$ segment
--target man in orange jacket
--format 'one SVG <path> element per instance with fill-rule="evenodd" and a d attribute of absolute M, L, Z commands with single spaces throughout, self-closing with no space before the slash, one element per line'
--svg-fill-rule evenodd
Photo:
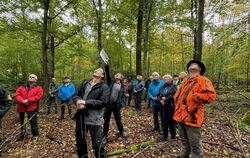
<path fill-rule="evenodd" d="M 214 88 L 210 80 L 203 76 L 205 72 L 205 66 L 202 62 L 195 60 L 191 60 L 187 65 L 187 69 L 189 73 L 189 77 L 184 78 L 183 82 L 178 89 L 174 97 L 175 101 L 175 109 L 174 120 L 178 121 L 179 127 L 179 133 L 181 141 L 183 146 L 181 155 L 178 155 L 177 158 L 189 158 L 189 156 L 192 152 L 192 158 L 199 158 L 203 157 L 202 145 L 201 140 L 201 127 L 203 122 L 204 112 L 204 104 L 213 102 L 216 98 L 216 93 Z"/>

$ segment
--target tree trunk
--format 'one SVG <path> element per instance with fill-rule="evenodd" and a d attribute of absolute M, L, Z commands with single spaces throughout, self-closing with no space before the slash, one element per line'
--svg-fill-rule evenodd
<path fill-rule="evenodd" d="M 248 92 L 249 89 L 249 82 L 250 84 L 249 78 L 250 64 L 250 53 L 248 50 L 247 59 L 247 73 L 246 71 L 247 78 L 246 83 L 247 81 L 246 86 Z M 247 26 L 248 30 L 250 30 L 250 13 L 248 17 Z M 247 36 L 247 40 L 249 44 L 249 42 L 249 36 Z M 249 47 L 249 46 L 248 44 L 248 49 Z"/>
<path fill-rule="evenodd" d="M 250 65 L 250 61 L 249 63 L 250 59 L 250 54 L 248 50 L 247 61 L 247 69 L 246 74 L 247 78 L 246 83 L 247 81 L 246 86 L 247 90 L 249 90 L 249 81 L 250 83 L 249 79 L 249 75 Z"/>
<path fill-rule="evenodd" d="M 196 49 L 197 50 L 194 54 L 194 59 L 197 60 L 201 61 L 202 57 L 202 41 L 203 27 L 204 11 L 204 6 L 205 0 L 199 0 L 198 7 L 198 17 L 197 32 L 197 40 L 196 38 L 197 42 Z"/>
<path fill-rule="evenodd" d="M 95 0 L 92 0 L 93 4 L 94 5 L 97 19 L 97 41 L 98 39 L 97 43 L 98 53 L 99 54 L 102 48 L 102 1 L 100 0 L 98 0 L 98 10 L 96 4 L 95 5 Z M 101 58 L 99 58 L 99 68 L 101 65 Z"/>
<path fill-rule="evenodd" d="M 54 35 L 51 35 L 50 40 L 50 49 L 51 53 L 50 51 L 51 55 L 51 76 L 49 77 L 54 78 L 55 74 L 54 76 L 55 70 L 55 47 L 54 43 L 55 39 L 54 40 Z"/>
<path fill-rule="evenodd" d="M 139 0 L 138 12 L 137 31 L 136 47 L 136 73 L 137 75 L 141 74 L 141 47 L 142 35 L 142 31 L 143 15 L 143 5 L 144 0 Z"/>
<path fill-rule="evenodd" d="M 132 73 L 132 36 L 130 39 L 130 76 Z"/>
<path fill-rule="evenodd" d="M 193 54 L 197 54 L 197 17 L 196 19 L 197 15 L 197 0 L 191 0 L 191 4 L 190 8 L 191 18 L 190 29 L 192 30 L 193 34 Z"/>
<path fill-rule="evenodd" d="M 144 40 L 144 55 L 143 66 L 144 72 L 143 70 L 144 76 L 148 76 L 148 70 L 147 72 L 148 65 L 147 67 L 148 63 L 148 53 L 149 37 L 149 30 L 150 16 L 152 8 L 153 2 L 153 0 L 146 0 L 145 9 L 145 25 Z"/>
<path fill-rule="evenodd" d="M 44 5 L 44 13 L 42 29 L 42 61 L 43 77 L 43 84 L 44 92 L 47 93 L 48 93 L 49 79 L 48 70 L 48 66 L 47 61 L 48 63 L 47 49 L 47 45 L 46 38 L 47 40 L 48 23 L 48 13 L 50 0 L 45 0 L 43 1 Z"/>
<path fill-rule="evenodd" d="M 181 45 L 182 59 L 182 69 L 185 70 L 185 54 L 184 50 L 183 46 L 184 48 L 183 43 L 183 36 L 181 33 Z"/>

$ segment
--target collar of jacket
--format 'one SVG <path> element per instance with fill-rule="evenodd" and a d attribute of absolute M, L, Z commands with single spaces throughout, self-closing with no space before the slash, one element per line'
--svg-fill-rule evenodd
<path fill-rule="evenodd" d="M 163 85 L 168 86 L 174 85 L 173 84 L 173 82 L 169 82 L 171 83 L 166 83 Z"/>
<path fill-rule="evenodd" d="M 38 86 L 36 85 L 38 84 L 34 82 L 34 83 L 30 85 L 28 82 L 22 86 L 25 86 L 23 87 L 30 88 Z"/>
<path fill-rule="evenodd" d="M 194 77 L 193 78 L 189 77 L 188 76 L 188 81 L 193 81 L 202 76 L 199 74 Z"/>
<path fill-rule="evenodd" d="M 158 85 L 160 82 L 159 78 L 158 80 L 154 80 L 152 81 L 154 85 Z"/>
<path fill-rule="evenodd" d="M 104 81 L 102 79 L 100 82 L 94 85 L 92 89 L 95 87 L 100 87 L 103 83 L 104 85 Z M 92 81 L 92 77 L 91 79 L 87 79 L 85 83 L 84 82 L 84 86 L 85 88 L 86 84 L 91 82 Z"/>

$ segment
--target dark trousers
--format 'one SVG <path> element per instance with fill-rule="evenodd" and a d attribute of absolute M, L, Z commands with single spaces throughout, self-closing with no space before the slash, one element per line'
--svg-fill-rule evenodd
<path fill-rule="evenodd" d="M 27 112 L 28 116 L 28 118 L 31 128 L 31 130 L 33 137 L 38 136 L 39 136 L 38 129 L 37 114 L 37 112 L 35 111 L 31 111 L 33 112 Z M 25 135 L 24 134 L 24 126 L 25 112 L 21 112 L 19 113 L 21 128 L 21 136 Z"/>
<path fill-rule="evenodd" d="M 150 102 L 151 104 L 152 99 L 148 99 L 148 107 L 150 107 Z"/>
<path fill-rule="evenodd" d="M 201 128 L 199 127 L 194 127 L 186 125 L 182 123 L 179 123 L 179 133 L 182 144 L 182 148 L 181 157 L 186 158 L 188 158 L 192 153 L 191 157 L 194 158 L 202 158 L 203 156 L 203 151 L 201 137 Z"/>
<path fill-rule="evenodd" d="M 135 105 L 136 111 L 141 111 L 141 102 L 142 92 L 139 92 L 135 94 Z"/>
<path fill-rule="evenodd" d="M 62 100 L 61 103 L 61 118 L 64 118 L 65 111 L 65 107 L 67 106 L 69 115 L 71 116 L 72 109 L 71 105 L 71 101 L 69 100 Z"/>
<path fill-rule="evenodd" d="M 111 107 L 105 108 L 104 117 L 104 130 L 103 135 L 107 137 L 108 136 L 109 128 L 110 120 L 112 112 L 113 113 L 115 120 L 116 124 L 120 134 L 122 134 L 124 130 L 123 127 L 123 125 L 121 121 L 121 110 L 120 106 L 115 103 L 114 105 L 114 103 L 109 106 Z"/>
<path fill-rule="evenodd" d="M 171 137 L 171 139 L 175 139 L 176 135 L 176 131 L 175 122 L 173 119 L 174 111 L 174 109 L 169 109 L 165 104 L 164 106 L 160 105 L 161 106 L 160 111 L 161 109 L 161 121 L 163 132 L 163 138 L 166 140 L 168 136 L 168 131 L 170 131 Z"/>
<path fill-rule="evenodd" d="M 129 94 L 128 101 L 128 107 L 130 105 L 132 97 L 132 90 L 129 90 L 128 93 Z"/>
<path fill-rule="evenodd" d="M 160 106 L 158 105 L 154 105 L 153 108 L 153 113 L 154 125 L 154 129 L 157 130 L 159 129 L 159 120 Z"/>
<path fill-rule="evenodd" d="M 92 142 L 92 148 L 94 149 L 96 158 L 102 158 L 106 157 L 106 152 L 104 148 L 104 144 L 103 131 L 102 126 L 94 125 L 88 125 L 84 124 L 83 115 L 82 115 L 78 117 L 76 121 L 76 126 L 75 130 L 76 134 L 76 139 L 77 153 L 79 158 L 88 158 L 88 150 L 86 138 L 88 130 L 90 133 L 90 134 Z"/>
<path fill-rule="evenodd" d="M 55 97 L 49 97 L 47 102 L 48 112 L 49 114 L 50 112 L 50 107 L 53 102 L 55 108 L 55 112 L 57 112 L 58 106 L 58 99 L 55 95 Z"/>

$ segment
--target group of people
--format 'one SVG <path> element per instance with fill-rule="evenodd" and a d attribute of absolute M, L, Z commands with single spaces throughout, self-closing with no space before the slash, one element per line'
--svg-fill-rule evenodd
<path fill-rule="evenodd" d="M 108 137 L 111 114 L 113 113 L 118 130 L 118 136 L 125 137 L 126 133 L 123 126 L 121 115 L 121 107 L 131 104 L 132 94 L 134 95 L 135 101 L 135 110 L 139 112 L 141 111 L 142 92 L 146 89 L 149 106 L 153 108 L 153 114 L 154 124 L 153 131 L 160 131 L 159 114 L 160 116 L 163 139 L 167 141 L 169 129 L 171 135 L 171 139 L 176 139 L 176 126 L 178 123 L 179 136 L 183 146 L 181 154 L 175 157 L 180 158 L 188 158 L 191 153 L 193 158 L 199 158 L 203 156 L 201 141 L 201 130 L 204 114 L 204 104 L 213 102 L 216 97 L 216 93 L 210 80 L 203 76 L 205 72 L 205 66 L 202 62 L 195 60 L 191 60 L 187 65 L 188 76 L 184 71 L 177 75 L 172 76 L 168 74 L 164 75 L 161 79 L 157 72 L 153 72 L 146 84 L 144 82 L 141 75 L 136 75 L 136 80 L 132 80 L 132 75 L 125 79 L 122 73 L 118 73 L 111 77 L 110 72 L 109 65 L 105 64 L 105 70 L 101 68 L 96 69 L 93 73 L 92 78 L 84 79 L 76 90 L 69 77 L 65 77 L 60 87 L 56 82 L 54 77 L 49 86 L 49 95 L 47 103 L 47 114 L 51 114 L 51 105 L 53 102 L 55 109 L 55 113 L 58 113 L 58 96 L 61 101 L 61 110 L 60 119 L 64 119 L 66 105 L 67 106 L 69 115 L 76 123 L 75 135 L 76 139 L 77 153 L 80 158 L 88 157 L 86 136 L 89 131 L 92 141 L 92 146 L 95 152 L 95 157 L 106 157 L 105 145 L 108 141 Z M 28 82 L 17 89 L 15 99 L 18 104 L 17 108 L 20 116 L 21 132 L 19 140 L 24 139 L 24 118 L 26 112 L 31 126 L 32 136 L 32 140 L 37 141 L 39 137 L 37 117 L 39 102 L 43 96 L 43 91 L 42 87 L 36 84 L 38 77 L 32 73 L 28 78 Z M 1 104 L 4 104 L 4 111 L 0 110 L 0 117 L 9 108 L 10 102 L 3 103 L 3 101 L 7 101 L 6 96 L 1 94 Z M 77 112 L 72 116 L 72 101 L 76 106 Z"/>

